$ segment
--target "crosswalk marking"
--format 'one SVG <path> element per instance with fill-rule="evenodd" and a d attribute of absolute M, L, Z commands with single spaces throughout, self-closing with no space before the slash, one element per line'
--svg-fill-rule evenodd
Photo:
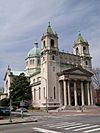
<path fill-rule="evenodd" d="M 45 129 L 41 128 L 35 129 L 37 128 L 33 129 L 41 132 L 44 133 L 62 133 L 60 132 L 54 131 L 55 127 L 57 129 L 61 129 L 61 128 L 66 131 L 68 130 L 72 130 L 73 132 L 82 131 L 82 133 L 93 133 L 91 132 L 95 133 L 96 131 L 100 131 L 100 125 L 91 124 L 87 123 L 80 123 L 74 122 L 70 122 L 66 121 L 68 122 L 58 122 L 55 124 L 52 123 L 44 125 L 42 126 L 46 126 L 50 128 L 50 130 Z M 53 131 L 52 129 L 53 127 Z"/>
<path fill-rule="evenodd" d="M 76 124 L 76 122 L 71 122 L 73 123 L 68 123 L 66 126 L 65 124 L 58 126 L 60 127 L 55 127 L 57 128 L 59 128 L 57 129 L 66 127 L 70 126 L 74 126 L 72 125 Z"/>
<path fill-rule="evenodd" d="M 65 129 L 65 130 L 74 129 L 75 128 L 82 127 L 90 125 L 90 124 L 81 125 L 83 124 L 77 126 L 66 128 Z"/>
<path fill-rule="evenodd" d="M 83 132 L 85 133 L 92 133 L 92 132 L 100 130 L 100 128 L 94 128 L 96 129 L 93 129 L 89 130 Z"/>
<path fill-rule="evenodd" d="M 55 125 L 53 124 L 47 126 L 51 127 L 56 127 L 62 125 L 68 124 L 70 122 L 66 122 L 62 123 L 59 123 Z"/>
<path fill-rule="evenodd" d="M 78 131 L 87 129 L 92 128 L 98 127 L 100 125 L 93 125 L 91 126 L 82 128 L 76 129 L 73 131 Z"/>
<path fill-rule="evenodd" d="M 60 132 L 49 130 L 41 128 L 35 128 L 37 127 L 31 129 L 35 130 L 33 131 L 38 131 L 44 133 L 63 133 L 61 132 Z"/>

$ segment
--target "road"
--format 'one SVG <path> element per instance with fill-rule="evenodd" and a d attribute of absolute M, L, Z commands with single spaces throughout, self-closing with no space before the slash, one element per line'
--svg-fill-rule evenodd
<path fill-rule="evenodd" d="M 53 116 L 49 115 L 47 116 L 42 116 L 40 117 L 38 122 L 24 123 L 9 125 L 4 125 L 0 126 L 0 133 L 100 133 L 100 115 L 96 116 L 98 115 L 72 115 L 74 116 L 61 115 L 59 116 L 55 115 Z"/>

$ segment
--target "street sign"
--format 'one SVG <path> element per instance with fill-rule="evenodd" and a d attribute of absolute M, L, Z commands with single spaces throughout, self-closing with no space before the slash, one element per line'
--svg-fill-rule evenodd
<path fill-rule="evenodd" d="M 26 103 L 22 100 L 21 102 L 20 100 L 20 106 L 24 106 L 25 104 Z"/>

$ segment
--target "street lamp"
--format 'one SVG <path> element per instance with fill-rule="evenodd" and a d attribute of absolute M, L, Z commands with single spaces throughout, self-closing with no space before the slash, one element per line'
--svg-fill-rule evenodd
<path fill-rule="evenodd" d="M 12 100 L 10 95 L 10 111 L 9 122 L 12 122 L 11 114 L 12 104 Z"/>
<path fill-rule="evenodd" d="M 47 79 L 43 77 L 40 78 L 43 78 L 45 80 L 46 86 L 46 112 L 48 112 L 48 108 L 47 95 Z"/>

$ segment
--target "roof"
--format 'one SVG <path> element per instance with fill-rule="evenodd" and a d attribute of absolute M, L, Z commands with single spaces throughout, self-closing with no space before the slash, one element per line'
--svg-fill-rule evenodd
<path fill-rule="evenodd" d="M 79 75 L 81 75 L 79 74 L 84 75 L 84 74 L 91 77 L 92 75 L 93 77 L 93 73 L 79 66 L 77 67 L 69 68 L 69 69 L 62 71 L 56 74 L 59 76 L 69 74 L 73 74 L 77 75 L 78 74 Z"/>
<path fill-rule="evenodd" d="M 11 71 L 11 72 L 13 75 L 18 76 L 22 73 L 26 74 L 24 75 L 26 76 L 30 76 L 24 71 Z"/>
<path fill-rule="evenodd" d="M 30 57 L 40 57 L 40 49 L 38 48 L 38 44 L 36 40 L 34 43 L 34 47 L 28 52 L 27 57 L 27 58 Z"/>
<path fill-rule="evenodd" d="M 47 29 L 47 32 L 51 34 L 54 34 L 50 24 L 50 21 Z"/>
<path fill-rule="evenodd" d="M 83 38 L 80 32 L 79 31 L 77 38 L 75 42 L 77 43 L 81 43 L 86 42 Z"/>

